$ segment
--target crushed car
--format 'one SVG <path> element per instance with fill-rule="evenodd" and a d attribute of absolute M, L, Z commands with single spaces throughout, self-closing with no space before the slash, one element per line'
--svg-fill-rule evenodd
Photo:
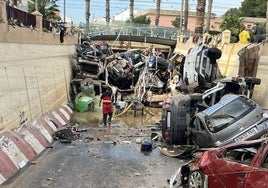
<path fill-rule="evenodd" d="M 164 40 L 164 46 L 166 45 L 166 47 L 161 46 L 163 41 L 153 37 L 146 38 L 146 40 L 152 44 L 150 47 L 144 49 L 124 49 L 112 48 L 105 40 L 118 39 L 113 36 L 102 36 L 96 39 L 93 37 L 85 37 L 80 39 L 81 41 L 76 50 L 77 54 L 77 63 L 74 68 L 74 75 L 75 79 L 80 79 L 89 78 L 94 80 L 98 80 L 103 88 L 108 87 L 115 87 L 117 96 L 120 96 L 115 100 L 126 100 L 124 97 L 137 99 L 145 104 L 149 104 L 148 99 L 148 94 L 161 94 L 169 92 L 168 90 L 171 73 L 170 74 L 171 65 L 175 64 L 175 60 L 169 57 L 173 54 L 174 46 L 176 41 L 168 40 Z M 138 40 L 145 40 L 143 37 L 133 38 L 133 41 Z M 158 48 L 154 43 L 159 44 L 162 49 Z"/>
<path fill-rule="evenodd" d="M 77 74 L 82 75 L 86 75 L 90 78 L 99 79 L 104 79 L 105 68 L 104 65 L 104 60 L 109 56 L 113 54 L 112 50 L 108 44 L 104 42 L 94 43 L 89 40 L 84 39 L 81 43 L 81 45 L 77 45 L 76 47 L 77 57 L 77 64 L 78 70 Z"/>
<path fill-rule="evenodd" d="M 170 179 L 170 188 L 175 184 L 177 188 L 178 185 L 185 187 L 218 187 L 216 188 L 226 187 L 230 188 L 267 187 L 268 185 L 268 138 L 264 137 L 259 139 L 247 141 L 237 142 L 219 148 L 215 148 L 202 152 L 195 153 L 195 158 L 188 163 L 182 166 L 175 172 L 173 174 Z"/>

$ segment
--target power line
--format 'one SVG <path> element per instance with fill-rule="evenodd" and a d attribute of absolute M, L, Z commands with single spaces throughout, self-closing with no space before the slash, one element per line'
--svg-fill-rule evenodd
<path fill-rule="evenodd" d="M 151 3 L 147 1 L 142 0 L 140 1 L 135 1 L 134 6 L 135 7 L 142 7 L 143 9 L 148 6 L 149 7 L 155 7 L 156 5 Z M 85 3 L 84 2 L 79 3 L 78 1 L 73 1 L 72 3 L 70 2 L 66 3 L 66 7 L 83 8 L 85 7 Z M 129 2 L 126 0 L 122 0 L 127 4 L 123 4 L 118 2 L 114 3 L 116 2 L 111 3 L 110 8 L 122 8 L 129 7 Z M 94 0 L 90 2 L 90 5 L 92 9 L 95 9 L 96 7 L 105 9 L 105 7 L 103 5 L 105 5 L 105 1 L 102 5 L 100 1 L 101 0 L 95 1 Z M 226 4 L 222 4 L 218 3 L 217 4 L 213 4 L 213 8 L 224 9 L 229 9 L 233 7 L 237 7 L 233 4 L 228 4 L 228 7 Z M 171 7 L 176 7 L 175 9 L 181 10 L 180 9 L 180 3 L 170 5 L 169 1 L 167 0 L 163 2 L 161 2 L 162 8 L 168 5 Z M 195 9 L 196 7 L 196 3 L 189 3 L 189 7 Z M 63 2 L 61 2 L 57 4 L 60 6 L 63 6 Z M 117 0 L 119 1 L 121 0 Z M 177 7 L 175 6 L 179 6 Z"/>
<path fill-rule="evenodd" d="M 69 0 L 66 3 L 67 13 L 66 17 L 67 16 L 73 17 L 80 17 L 84 19 L 85 1 Z M 105 6 L 106 1 L 104 0 L 91 0 L 90 3 L 91 18 L 95 15 L 98 17 L 102 17 L 106 15 Z M 110 5 L 110 9 L 112 13 L 113 11 L 112 15 L 114 15 L 121 12 L 126 9 L 129 8 L 129 0 L 116 0 L 118 1 L 111 0 Z M 155 9 L 156 8 L 156 4 L 155 0 L 135 0 L 134 3 L 134 9 L 137 10 Z M 176 10 L 180 11 L 181 9 L 181 1 L 177 0 L 162 0 L 161 3 L 161 9 L 164 10 Z M 228 9 L 235 7 L 237 7 L 237 5 L 232 4 L 232 2 L 228 3 L 228 6 L 227 4 L 219 3 L 215 3 L 214 1 L 212 11 L 213 13 L 217 12 L 217 14 L 221 14 L 225 13 Z M 196 0 L 191 0 L 193 1 L 189 1 L 189 11 L 195 11 L 196 9 Z M 61 0 L 56 4 L 63 10 L 64 3 L 62 2 L 65 0 Z M 69 13 L 69 9 L 75 10 L 70 13 Z"/>

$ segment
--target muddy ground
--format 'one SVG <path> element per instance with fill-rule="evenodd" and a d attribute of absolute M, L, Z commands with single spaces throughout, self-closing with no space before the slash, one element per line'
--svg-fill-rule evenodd
<path fill-rule="evenodd" d="M 131 113 L 118 118 L 114 118 L 110 127 L 103 127 L 101 120 L 101 112 L 99 107 L 96 106 L 94 112 L 74 113 L 72 122 L 69 126 L 76 127 L 80 131 L 70 143 L 65 143 L 64 140 L 57 140 L 36 159 L 23 169 L 13 178 L 4 183 L 1 187 L 10 188 L 44 188 L 51 187 L 56 188 L 60 187 L 69 188 L 126 188 L 130 187 L 141 188 L 146 188 L 150 187 L 161 188 L 169 187 L 168 180 L 174 171 L 187 161 L 182 159 L 169 157 L 162 154 L 158 147 L 162 145 L 160 126 L 157 124 L 161 117 L 161 109 L 157 108 L 153 109 L 149 109 L 151 114 L 147 113 L 143 115 L 140 112 L 135 118 Z M 141 151 L 141 141 L 149 141 L 153 143 L 153 147 L 152 151 Z M 158 139 L 151 141 L 151 133 L 159 135 Z"/>

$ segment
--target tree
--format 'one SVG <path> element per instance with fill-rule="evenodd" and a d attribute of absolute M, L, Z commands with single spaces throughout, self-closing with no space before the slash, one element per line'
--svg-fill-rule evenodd
<path fill-rule="evenodd" d="M 58 12 L 59 12 L 58 5 L 56 4 L 58 0 L 38 0 L 36 1 L 38 6 L 38 8 L 37 6 L 39 12 L 42 14 L 43 18 L 43 19 L 50 20 L 58 20 L 62 19 L 55 13 Z M 35 4 L 35 0 L 29 0 L 28 3 L 28 12 L 31 13 L 35 11 L 36 9 Z"/>
<path fill-rule="evenodd" d="M 86 27 L 85 31 L 87 34 L 89 29 L 89 25 L 90 11 L 90 0 L 85 0 L 85 13 Z"/>
<path fill-rule="evenodd" d="M 184 15 L 184 21 L 183 26 L 184 24 L 184 31 L 187 31 L 188 27 L 188 19 L 189 9 L 188 11 L 189 7 L 189 0 L 185 0 Z"/>
<path fill-rule="evenodd" d="M 224 14 L 223 19 L 223 21 L 220 27 L 221 27 L 222 32 L 224 30 L 229 30 L 231 33 L 231 42 L 237 42 L 238 40 L 238 36 L 243 27 L 242 19 L 240 18 L 241 12 L 239 9 L 235 8 L 229 10 Z"/>
<path fill-rule="evenodd" d="M 130 0 L 130 21 L 132 24 L 133 21 L 134 15 L 133 11 L 134 13 L 134 0 Z"/>
<path fill-rule="evenodd" d="M 228 16 L 237 15 L 239 17 L 241 17 L 242 13 L 241 14 L 241 9 L 233 8 L 229 9 L 228 12 L 227 10 L 223 16 L 224 17 Z"/>
<path fill-rule="evenodd" d="M 209 33 L 210 27 L 211 14 L 212 8 L 213 0 L 208 0 L 208 6 L 207 21 L 206 32 Z"/>
<path fill-rule="evenodd" d="M 110 0 L 106 0 L 106 24 L 109 25 L 110 21 Z"/>
<path fill-rule="evenodd" d="M 150 18 L 149 17 L 148 19 L 146 15 L 140 15 L 142 16 L 134 17 L 132 22 L 129 20 L 125 21 L 128 23 L 132 23 L 143 24 L 149 25 L 151 22 Z"/>
<path fill-rule="evenodd" d="M 267 0 L 244 0 L 241 4 L 240 10 L 241 12 L 241 16 L 244 17 L 260 17 L 265 18 L 266 16 Z"/>
<path fill-rule="evenodd" d="M 180 16 L 178 16 L 175 18 L 176 19 L 171 22 L 174 27 L 176 28 L 180 28 Z"/>
<path fill-rule="evenodd" d="M 199 38 L 201 38 L 202 37 L 204 24 L 205 14 L 206 0 L 198 0 L 196 10 L 196 16 L 195 33 L 195 41 Z"/>
<path fill-rule="evenodd" d="M 160 10 L 161 0 L 157 0 L 156 5 L 156 15 L 155 22 L 155 26 L 158 26 L 159 24 L 160 14 Z"/>

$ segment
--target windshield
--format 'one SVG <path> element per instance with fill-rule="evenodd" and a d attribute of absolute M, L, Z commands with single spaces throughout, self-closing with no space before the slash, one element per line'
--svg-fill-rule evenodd
<path fill-rule="evenodd" d="M 237 98 L 237 99 L 229 103 L 218 110 L 206 118 L 206 121 L 207 125 L 211 132 L 215 132 L 213 133 L 220 131 L 224 129 L 236 121 L 242 118 L 245 114 L 249 113 L 249 112 L 253 106 L 253 105 L 249 103 L 245 100 L 241 98 Z"/>

